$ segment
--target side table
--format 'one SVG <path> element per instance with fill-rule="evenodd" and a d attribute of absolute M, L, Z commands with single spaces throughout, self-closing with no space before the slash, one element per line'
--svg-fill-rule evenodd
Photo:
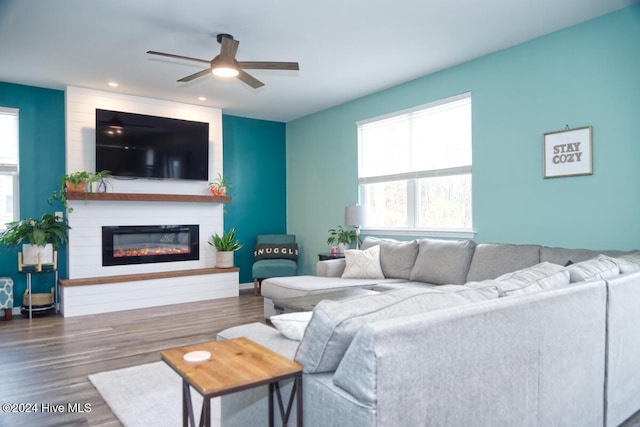
<path fill-rule="evenodd" d="M 284 425 L 287 425 L 295 396 L 297 415 L 297 426 L 302 427 L 302 366 L 244 337 L 205 343 L 166 350 L 160 352 L 162 360 L 181 376 L 183 380 L 182 396 L 183 412 L 183 426 L 195 427 L 195 420 L 190 392 L 190 386 L 197 390 L 203 397 L 203 405 L 201 411 L 200 425 L 211 426 L 210 402 L 212 398 L 268 384 L 269 388 L 269 426 L 274 426 L 274 392 L 277 397 L 279 409 Z M 294 382 L 286 410 L 283 405 L 279 381 L 294 377 Z M 184 360 L 184 355 L 195 351 L 208 351 L 211 355 L 209 359 L 201 362 L 191 362 Z"/>
<path fill-rule="evenodd" d="M 319 261 L 322 261 L 334 259 L 338 259 L 345 258 L 345 257 L 344 253 L 338 253 L 334 254 L 330 253 L 320 253 L 319 255 L 318 253 Z"/>

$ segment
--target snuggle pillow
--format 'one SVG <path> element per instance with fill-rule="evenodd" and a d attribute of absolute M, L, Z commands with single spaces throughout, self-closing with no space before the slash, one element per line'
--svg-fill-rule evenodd
<path fill-rule="evenodd" d="M 255 245 L 254 254 L 254 261 L 258 261 L 268 259 L 288 259 L 297 262 L 298 258 L 298 243 L 280 243 L 276 244 L 260 243 Z"/>

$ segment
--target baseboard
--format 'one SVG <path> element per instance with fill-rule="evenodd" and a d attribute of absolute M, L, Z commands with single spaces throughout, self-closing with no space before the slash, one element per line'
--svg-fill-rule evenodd
<path fill-rule="evenodd" d="M 239 291 L 244 293 L 245 291 L 249 291 L 253 292 L 253 282 L 248 282 L 250 283 L 240 283 L 239 286 Z"/>

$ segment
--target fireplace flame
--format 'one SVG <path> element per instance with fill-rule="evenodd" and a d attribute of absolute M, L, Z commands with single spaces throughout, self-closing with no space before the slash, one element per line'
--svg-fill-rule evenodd
<path fill-rule="evenodd" d="M 186 254 L 190 253 L 190 248 L 186 245 L 164 245 L 146 244 L 148 245 L 131 247 L 132 246 L 114 248 L 113 256 L 114 258 L 133 257 L 156 256 L 180 254 Z"/>

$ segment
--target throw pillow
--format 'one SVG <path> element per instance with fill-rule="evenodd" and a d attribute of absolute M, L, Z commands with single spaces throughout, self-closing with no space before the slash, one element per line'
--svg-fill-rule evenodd
<path fill-rule="evenodd" d="M 415 263 L 416 258 L 418 254 L 418 243 L 416 240 L 408 241 L 399 241 L 391 239 L 380 239 L 367 236 L 360 248 L 364 250 L 376 245 L 380 246 L 380 264 L 385 278 L 409 279 L 411 271 Z"/>
<path fill-rule="evenodd" d="M 376 321 L 381 321 L 428 312 L 489 299 L 498 298 L 497 288 L 472 289 L 465 286 L 455 286 L 443 291 L 436 289 L 421 289 L 411 288 L 388 291 L 380 294 L 352 298 L 339 301 L 323 300 L 314 308 L 314 313 L 296 353 L 295 360 L 302 364 L 305 372 L 328 372 L 336 369 L 354 337 L 363 326 Z"/>
<path fill-rule="evenodd" d="M 616 262 L 612 258 L 605 255 L 600 255 L 595 258 L 577 263 L 575 263 L 566 268 L 570 274 L 570 279 L 571 283 L 579 282 L 594 279 L 606 279 L 620 275 L 620 268 Z"/>
<path fill-rule="evenodd" d="M 345 258 L 345 268 L 341 278 L 347 278 L 374 279 L 383 279 L 384 277 L 380 264 L 380 246 L 374 246 L 365 250 L 347 250 L 344 252 Z"/>
<path fill-rule="evenodd" d="M 310 312 L 295 312 L 276 315 L 270 317 L 271 322 L 282 335 L 290 340 L 301 341 L 307 326 L 312 316 L 313 312 L 309 311 Z"/>
<path fill-rule="evenodd" d="M 298 258 L 298 243 L 281 243 L 279 244 L 256 244 L 254 251 L 254 261 L 257 261 L 267 259 L 288 259 L 297 262 Z"/>
<path fill-rule="evenodd" d="M 467 273 L 471 262 L 476 244 L 470 240 L 451 240 L 421 239 L 419 242 L 419 252 L 410 276 L 410 281 L 416 281 L 439 285 L 452 284 L 461 285 L 466 282 Z"/>
<path fill-rule="evenodd" d="M 505 296 L 523 294 L 527 294 L 539 291 L 559 288 L 570 284 L 570 273 L 562 266 L 546 262 L 533 266 L 500 276 L 495 280 L 500 292 L 500 296 Z"/>

